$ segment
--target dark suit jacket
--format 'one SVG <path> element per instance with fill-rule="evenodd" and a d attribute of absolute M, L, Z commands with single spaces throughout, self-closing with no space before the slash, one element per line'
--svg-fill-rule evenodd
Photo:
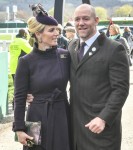
<path fill-rule="evenodd" d="M 120 150 L 121 136 L 121 110 L 124 103 L 128 95 L 129 89 L 129 70 L 127 57 L 126 52 L 123 46 L 119 43 L 108 38 L 102 33 L 93 44 L 85 55 L 80 63 L 78 63 L 77 55 L 79 40 L 76 40 L 70 43 L 68 48 L 70 52 L 71 58 L 71 78 L 70 76 L 71 84 L 71 91 L 70 89 L 71 97 L 70 96 L 71 109 L 72 128 L 73 136 L 73 142 L 74 150 L 82 150 Z M 89 129 L 84 127 L 87 123 L 97 116 L 101 118 L 106 121 L 106 127 L 101 134 L 95 134 L 88 130 Z"/>

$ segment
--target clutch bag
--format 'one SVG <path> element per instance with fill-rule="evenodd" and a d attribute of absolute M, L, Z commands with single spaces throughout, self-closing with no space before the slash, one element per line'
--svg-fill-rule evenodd
<path fill-rule="evenodd" d="M 25 126 L 26 128 L 25 133 L 34 138 L 32 139 L 34 140 L 27 140 L 27 144 L 30 148 L 31 147 L 34 145 L 41 145 L 41 122 L 35 122 L 25 121 Z M 18 137 L 15 131 L 15 141 L 18 141 Z"/>

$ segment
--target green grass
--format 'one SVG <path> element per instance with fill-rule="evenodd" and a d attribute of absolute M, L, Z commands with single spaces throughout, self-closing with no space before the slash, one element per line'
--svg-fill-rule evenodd
<path fill-rule="evenodd" d="M 13 34 L 0 34 L 0 40 L 12 40 L 12 35 Z M 16 36 L 14 35 L 13 35 L 14 38 Z"/>

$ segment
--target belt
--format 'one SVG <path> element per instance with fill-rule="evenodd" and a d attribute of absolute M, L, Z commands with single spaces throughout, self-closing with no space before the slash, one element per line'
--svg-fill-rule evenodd
<path fill-rule="evenodd" d="M 66 92 L 63 92 L 56 88 L 52 93 L 50 93 L 42 95 L 34 95 L 34 99 L 32 103 L 35 104 L 40 104 L 44 105 L 44 113 L 43 117 L 47 119 L 47 124 L 45 121 L 46 127 L 47 125 L 46 134 L 45 132 L 47 139 L 48 140 L 44 139 L 45 143 L 46 141 L 45 145 L 43 145 L 43 142 L 42 145 L 43 146 L 47 145 L 46 146 L 46 150 L 53 150 L 53 133 L 54 129 L 53 131 L 54 127 L 54 112 L 53 105 L 54 103 L 64 101 L 65 98 L 66 100 Z"/>

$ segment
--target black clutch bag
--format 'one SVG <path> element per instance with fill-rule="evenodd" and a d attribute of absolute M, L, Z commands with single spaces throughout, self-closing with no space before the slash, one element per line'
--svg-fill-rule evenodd
<path fill-rule="evenodd" d="M 26 134 L 27 134 L 32 137 L 33 137 L 33 140 L 27 140 L 27 146 L 32 147 L 34 145 L 41 145 L 41 122 L 35 122 L 25 121 L 26 132 L 25 130 Z M 15 135 L 15 141 L 18 141 L 18 138 L 16 132 Z"/>

